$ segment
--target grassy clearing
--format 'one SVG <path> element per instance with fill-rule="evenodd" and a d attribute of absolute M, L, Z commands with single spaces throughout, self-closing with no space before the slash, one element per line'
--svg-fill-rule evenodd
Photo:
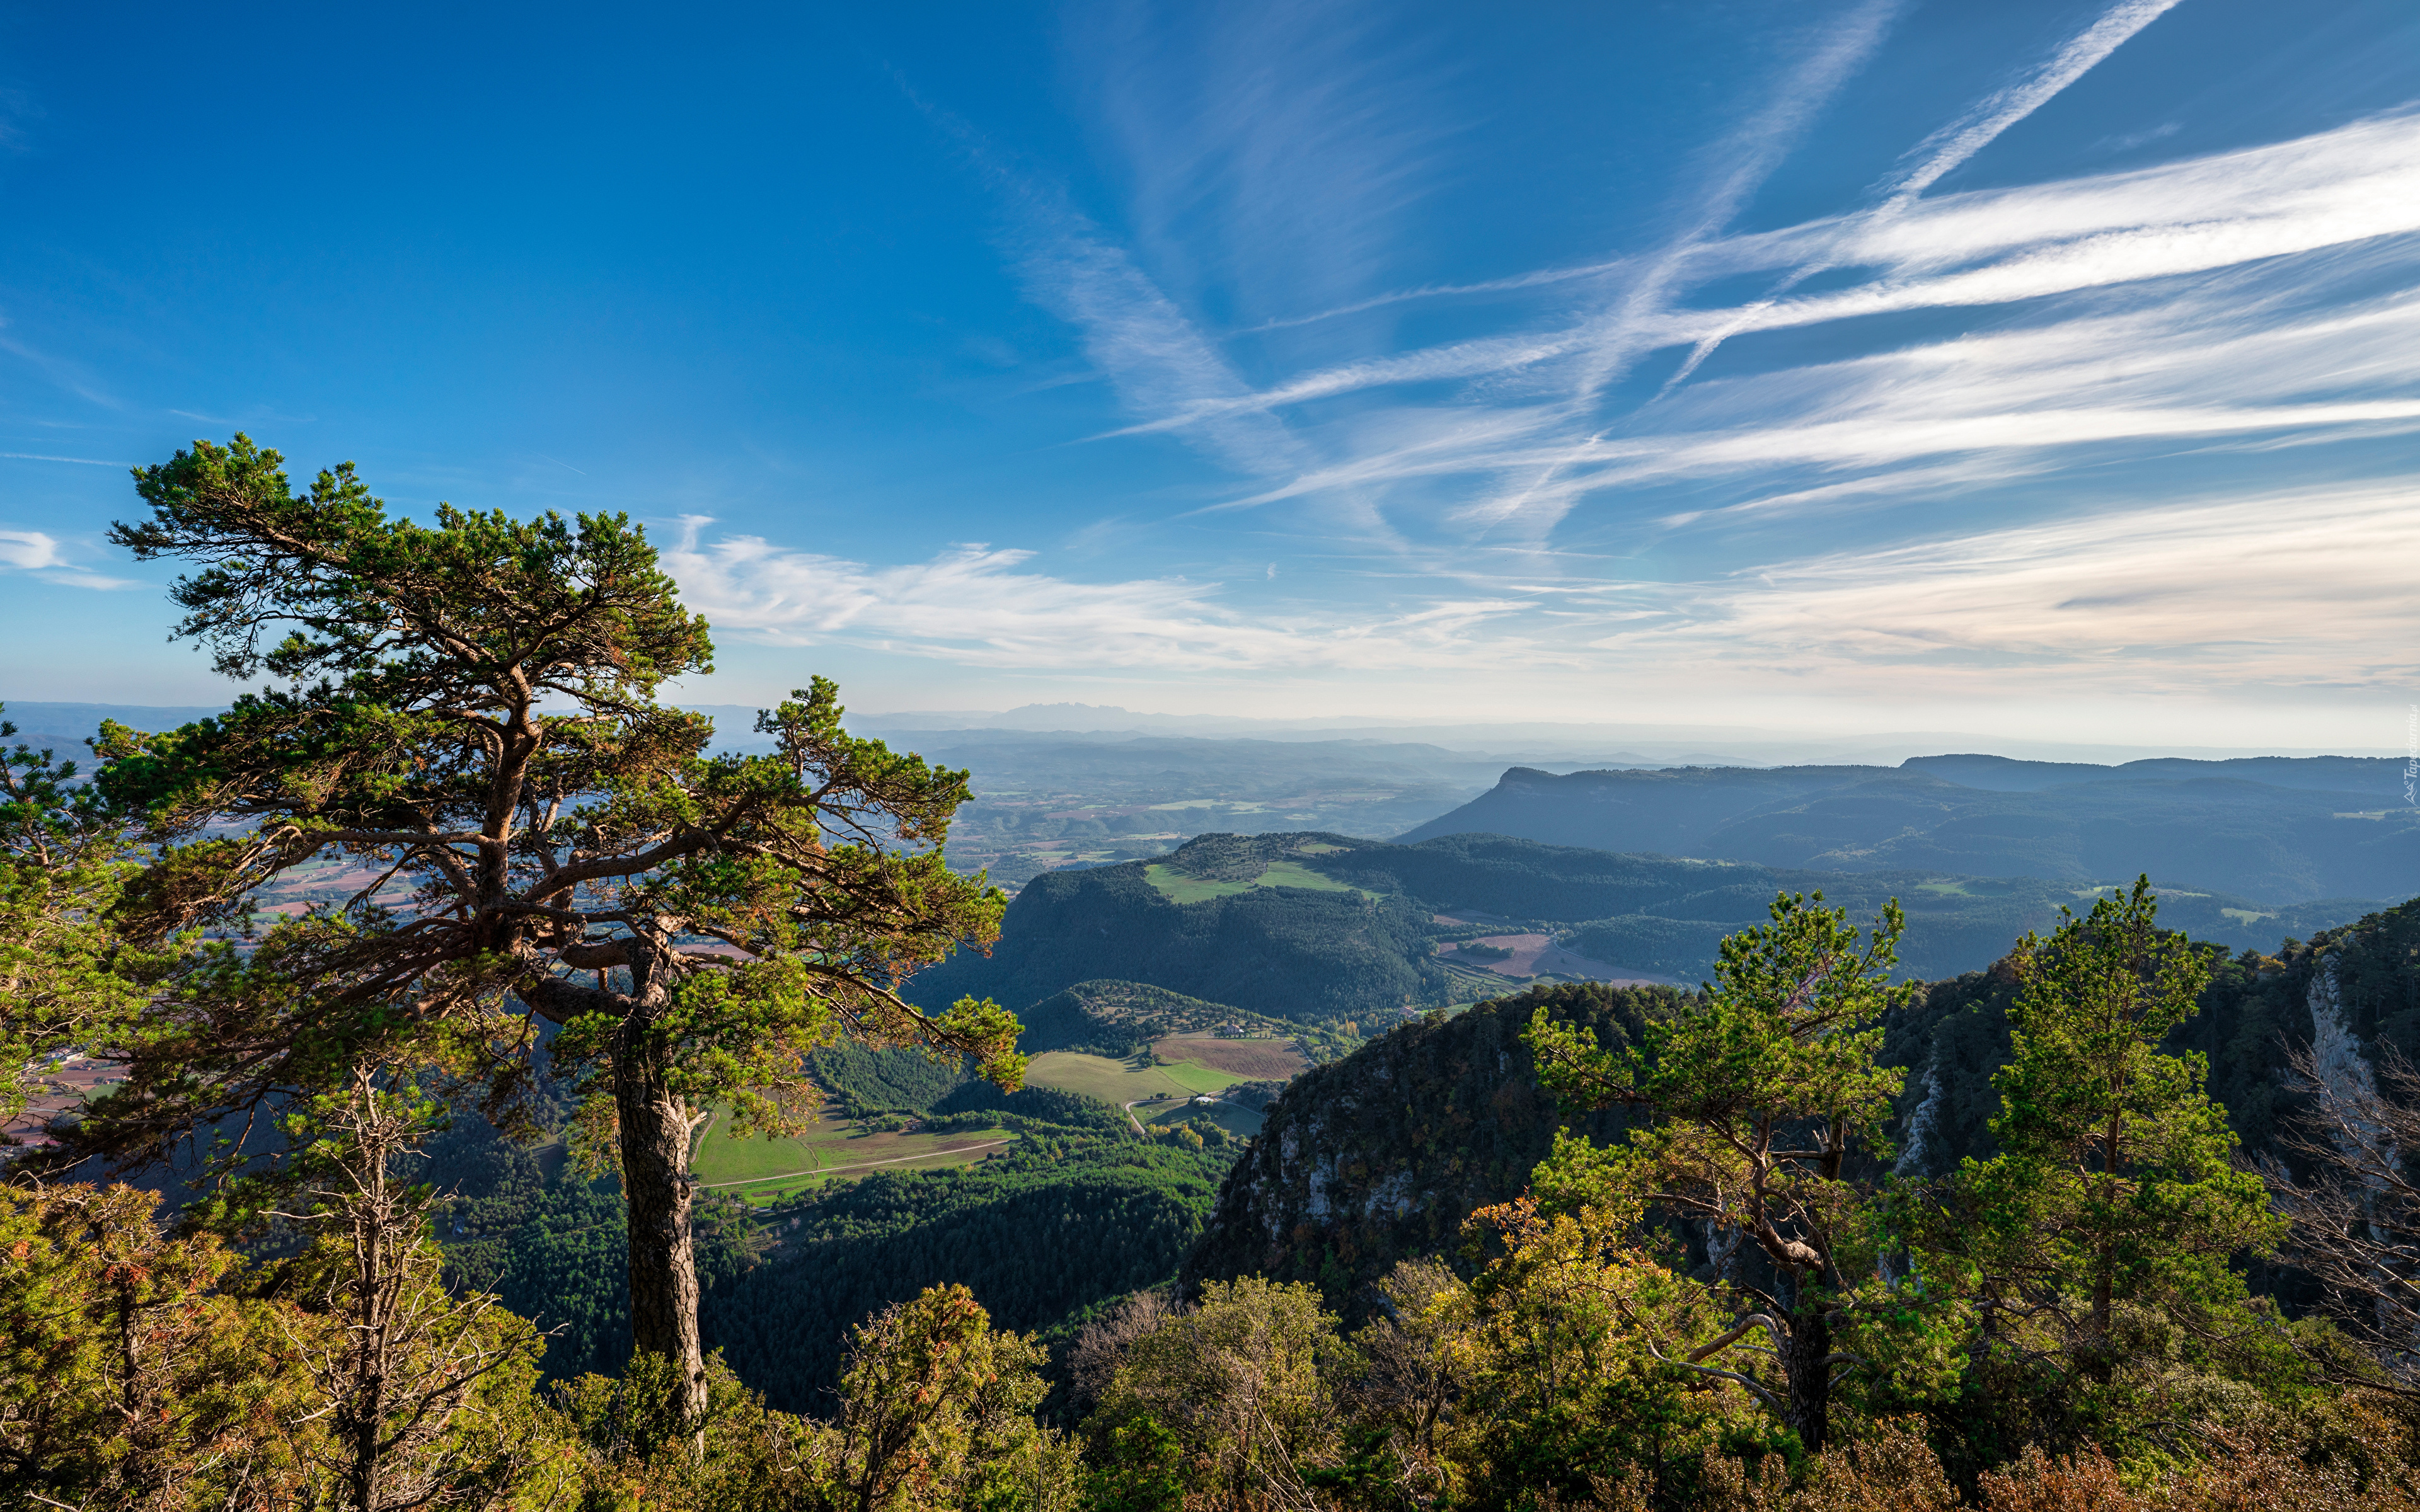
<path fill-rule="evenodd" d="M 955 1136 L 950 1148 L 928 1155 L 898 1157 L 860 1165 L 838 1165 L 822 1170 L 755 1181 L 721 1189 L 755 1206 L 774 1206 L 829 1184 L 884 1171 L 912 1171 L 934 1170 L 976 1164 L 995 1152 L 1012 1148 L 1019 1136 L 1006 1131 L 978 1131 L 970 1134 Z"/>
<path fill-rule="evenodd" d="M 973 1148 L 1005 1137 L 1001 1133 L 984 1131 L 949 1134 L 912 1133 L 856 1134 L 852 1125 L 822 1120 L 806 1134 L 796 1137 L 732 1139 L 722 1129 L 727 1111 L 717 1107 L 713 1120 L 699 1136 L 691 1169 L 701 1182 L 713 1187 L 735 1182 L 752 1183 L 737 1190 L 752 1198 L 766 1192 L 797 1190 L 834 1175 L 852 1175 L 878 1168 L 934 1168 L 980 1159 L 986 1150 Z"/>
<path fill-rule="evenodd" d="M 1190 1094 L 1197 1095 L 1216 1092 L 1244 1078 L 1232 1072 L 1191 1062 L 1184 1062 L 1154 1069 L 1162 1072 Z"/>
<path fill-rule="evenodd" d="M 1269 863 L 1255 885 L 1265 887 L 1290 887 L 1338 892 L 1363 891 L 1310 870 L 1297 862 L 1282 860 Z"/>
<path fill-rule="evenodd" d="M 1192 877 L 1163 864 L 1155 863 L 1146 868 L 1146 879 L 1171 901 L 1182 904 L 1241 893 L 1259 887 L 1285 887 L 1333 892 L 1362 892 L 1367 896 L 1381 896 L 1336 881 L 1290 859 L 1270 862 L 1258 877 L 1248 883 L 1211 881 Z"/>
<path fill-rule="evenodd" d="M 1154 863 L 1146 867 L 1146 879 L 1166 897 L 1179 904 L 1191 903 L 1248 891 L 1253 884 L 1208 881 L 1188 876 L 1163 864 Z"/>
<path fill-rule="evenodd" d="M 1138 1069 L 1126 1061 L 1064 1051 L 1036 1055 L 1027 1069 L 1027 1082 L 1078 1092 L 1117 1105 L 1159 1094 L 1174 1098 L 1216 1091 L 1247 1078 L 1194 1063 Z"/>

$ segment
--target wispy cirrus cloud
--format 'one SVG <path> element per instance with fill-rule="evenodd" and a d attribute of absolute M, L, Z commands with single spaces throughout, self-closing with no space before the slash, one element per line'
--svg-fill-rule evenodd
<path fill-rule="evenodd" d="M 1218 325 L 1249 325 L 1363 290 L 1400 256 L 1438 153 L 1456 132 L 1454 123 L 1428 109 L 1438 62 L 1389 36 L 1388 8 L 1360 0 L 1246 0 L 1210 8 L 1127 0 L 1090 10 L 1076 39 L 1127 190 L 1125 200 L 1133 239 L 1164 279 Z"/>
<path fill-rule="evenodd" d="M 1293 572 L 1218 586 L 1145 574 L 1082 583 L 1027 552 L 969 547 L 895 568 L 809 556 L 743 537 L 690 542 L 676 569 L 721 622 L 768 636 L 839 639 L 992 667 L 1124 667 L 1140 671 L 1419 671 L 1505 680 L 1575 671 L 1622 686 L 1755 678 L 1782 661 L 1873 690 L 1909 669 L 1962 686 L 2058 685 L 2118 695 L 2185 687 L 2223 666 L 2275 685 L 2377 686 L 2412 673 L 2407 588 L 2420 478 L 2407 441 L 2420 426 L 2420 110 L 2392 110 L 2271 141 L 2111 173 L 2080 171 L 2114 136 L 2006 188 L 1942 188 L 2164 15 L 2176 0 L 2118 0 L 1989 86 L 1833 212 L 1744 231 L 1733 224 L 1890 44 L 1901 6 L 1868 0 L 1833 8 L 1677 178 L 1684 186 L 1633 250 L 1489 279 L 1376 288 L 1383 243 L 1435 142 L 1359 109 L 1375 70 L 1366 58 L 1261 120 L 1249 109 L 1185 120 L 1191 85 L 1148 100 L 1147 69 L 1123 78 L 1110 110 L 1138 174 L 1125 232 L 1044 195 L 1026 202 L 1017 266 L 1034 298 L 1073 325 L 1125 415 L 1093 442 L 1180 438 L 1225 469 L 1226 496 L 1186 515 L 1186 527 L 1329 534 L 1325 598 Z M 1325 181 L 1340 188 L 1317 211 L 1375 229 L 1289 285 L 1284 253 Z M 1248 97 L 1318 53 L 1271 23 Z M 1417 342 L 1373 339 L 1424 301 L 1459 301 Z M 1195 74 L 1233 84 L 1242 64 L 1210 47 Z"/>
<path fill-rule="evenodd" d="M 1908 151 L 1902 169 L 1886 179 L 1885 206 L 1904 206 L 1965 162 L 2011 127 L 2031 115 L 2178 4 L 2180 0 L 2121 0 L 2019 78 L 1988 96 Z"/>
<path fill-rule="evenodd" d="M 13 570 L 38 575 L 39 580 L 86 589 L 110 590 L 147 586 L 130 580 L 109 577 L 77 566 L 63 550 L 61 542 L 51 534 L 38 531 L 0 530 L 0 570 Z"/>
<path fill-rule="evenodd" d="M 38 532 L 0 531 L 0 564 L 23 570 L 35 570 L 66 564 L 59 553 L 57 541 L 47 533 Z"/>
<path fill-rule="evenodd" d="M 1021 268 L 1033 298 L 1080 331 L 1088 359 L 1114 383 L 1124 407 L 1147 416 L 1186 415 L 1182 428 L 1217 460 L 1249 476 L 1280 475 L 1304 466 L 1311 455 L 1273 412 L 1277 407 L 1259 400 L 1223 353 L 1125 252 L 1079 217 L 1063 209 L 1036 214 L 1036 234 Z"/>
<path fill-rule="evenodd" d="M 2194 691 L 2216 676 L 2245 683 L 2373 685 L 2411 680 L 2420 668 L 2420 596 L 2412 594 L 2409 567 L 2420 555 L 2420 496 L 2397 486 L 2338 488 L 2193 501 L 2151 509 L 2082 512 L 2040 524 L 1768 564 L 1703 586 L 1691 612 L 1601 639 L 1599 648 L 1733 661 L 1749 655 L 1807 657 L 1810 670 L 1874 688 L 1914 663 L 1952 681 L 2037 690 L 2059 682 L 2102 694 Z"/>
<path fill-rule="evenodd" d="M 1468 633 L 1478 624 L 1523 609 L 1518 599 L 1469 597 L 1423 603 L 1409 611 L 1368 616 L 1328 613 L 1273 618 L 1221 604 L 1220 585 L 1178 578 L 1081 582 L 1031 569 L 1036 553 L 971 543 L 954 546 L 924 562 L 882 566 L 786 548 L 749 535 L 706 536 L 710 519 L 690 516 L 662 560 L 681 584 L 684 598 L 717 626 L 787 644 L 832 643 L 941 658 L 970 666 L 1043 670 L 1088 667 L 1166 672 L 1261 671 L 1293 669 L 1411 669 L 1484 656 Z"/>
<path fill-rule="evenodd" d="M 1852 218 L 1865 226 L 1889 224 L 1905 212 L 1925 191 L 1962 165 L 2013 126 L 2041 107 L 2173 6 L 2179 0 L 2122 0 L 2020 78 L 1993 92 L 1907 151 L 1900 167 L 1880 187 L 1879 202 Z M 1749 305 L 1699 337 L 1691 352 L 1663 388 L 1666 393 L 1689 378 L 1725 340 L 1750 327 L 1753 315 L 1791 288 L 1838 265 L 1831 257 L 1820 257 L 1791 269 L 1767 298 Z"/>
<path fill-rule="evenodd" d="M 1724 310 L 1667 306 L 1638 316 L 1638 339 L 1662 348 L 1721 333 L 1789 329 L 1889 314 L 2009 303 L 2174 277 L 2420 231 L 2420 113 L 2366 121 L 2303 140 L 2130 173 L 2030 188 L 1948 196 L 1880 224 L 1851 219 L 1694 247 L 1688 260 L 1697 282 L 1822 257 L 1875 273 L 1852 288 Z M 1269 409 L 1367 388 L 1505 373 L 1572 352 L 1584 338 L 1568 329 L 1472 341 L 1310 373 L 1248 394 L 1220 397 L 1130 429 L 1165 429 L 1252 407 Z"/>
<path fill-rule="evenodd" d="M 1901 692 L 1910 668 L 1948 694 L 2112 696 L 2188 691 L 2218 675 L 2242 686 L 2372 686 L 2420 675 L 2420 596 L 2410 593 L 2408 563 L 2420 558 L 2420 498 L 2406 487 L 2210 497 L 2145 511 L 2082 510 L 2035 525 L 1757 563 L 1701 580 L 1592 587 L 1507 573 L 1483 587 L 1375 614 L 1337 608 L 1277 617 L 1226 604 L 1221 585 L 1172 579 L 1079 583 L 1037 569 L 1033 553 L 965 544 L 921 563 L 883 566 L 782 548 L 748 535 L 707 536 L 710 521 L 691 517 L 664 562 L 717 627 L 783 644 L 841 644 L 1000 670 L 1166 675 L 1378 672 L 1598 679 L 1615 687 L 1711 689 L 1755 681 L 1779 662 L 1845 696 Z"/>
<path fill-rule="evenodd" d="M 1669 347 L 1698 339 L 1832 328 L 1854 348 L 1863 320 L 1990 310 L 1996 330 L 1911 344 L 1897 336 L 1872 355 L 1752 367 L 1677 393 L 1640 411 L 1589 415 L 1589 434 L 1573 438 L 1574 417 L 1550 393 L 1508 404 L 1496 392 L 1424 409 L 1487 414 L 1490 424 L 1455 427 L 1467 444 L 1364 447 L 1245 497 L 1264 504 L 1340 487 L 1457 479 L 1481 486 L 1447 517 L 1473 529 L 1552 530 L 1584 498 L 1657 476 L 1729 476 L 1770 493 L 1759 471 L 1784 464 L 1879 467 L 1947 452 L 2107 444 L 2228 432 L 2401 423 L 2420 371 L 2410 299 L 2361 292 L 2411 265 L 2420 227 L 2420 113 L 2367 120 L 2296 141 L 2129 173 L 1926 200 L 1884 224 L 1850 219 L 1711 244 L 1699 254 L 1706 279 L 1826 256 L 1871 274 L 1849 287 L 1725 310 L 1671 305 L 1637 318 L 1638 341 Z M 1538 373 L 1580 348 L 1580 333 L 1564 327 L 1351 363 L 1217 403 L 1222 416 L 1414 382 Z M 1182 428 L 1201 412 L 1187 409 L 1141 425 Z"/>

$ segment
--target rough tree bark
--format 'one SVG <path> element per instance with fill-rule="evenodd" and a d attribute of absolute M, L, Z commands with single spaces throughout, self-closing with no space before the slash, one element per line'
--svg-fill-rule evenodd
<path fill-rule="evenodd" d="M 1833 1366 L 1831 1330 L 1821 1313 L 1792 1318 L 1780 1345 L 1781 1365 L 1790 1390 L 1784 1423 L 1795 1432 L 1809 1454 L 1822 1453 L 1828 1437 L 1830 1384 Z"/>
<path fill-rule="evenodd" d="M 629 1312 L 634 1350 L 661 1356 L 678 1365 L 685 1383 L 684 1420 L 702 1420 L 706 1401 L 706 1375 L 698 1318 L 699 1290 L 690 1214 L 696 1187 L 690 1172 L 690 1147 L 693 1125 L 683 1102 L 665 1086 L 661 1060 L 646 1042 L 646 1019 L 636 1018 L 625 1029 L 614 1060 L 615 1095 L 623 1183 L 628 1204 Z"/>

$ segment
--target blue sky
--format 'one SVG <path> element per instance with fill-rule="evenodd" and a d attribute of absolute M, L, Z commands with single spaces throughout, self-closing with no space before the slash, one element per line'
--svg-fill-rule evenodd
<path fill-rule="evenodd" d="M 1104 4 L 801 8 L 0 6 L 0 696 L 193 703 L 225 696 L 195 652 L 165 644 L 164 574 L 123 561 L 101 533 L 135 505 L 123 469 L 241 428 L 307 471 L 349 457 L 392 506 L 627 511 L 647 521 L 722 648 L 699 701 L 744 703 L 830 671 L 860 709 L 989 708 L 1063 699 L 1177 713 L 1722 723 L 1815 730 L 1957 729 L 2159 744 L 2399 747 L 2420 638 L 2420 14 L 2406 0 L 1416 5 Z"/>

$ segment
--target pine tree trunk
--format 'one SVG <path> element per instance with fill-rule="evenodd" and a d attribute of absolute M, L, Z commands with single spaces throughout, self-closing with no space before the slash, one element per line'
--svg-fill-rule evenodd
<path fill-rule="evenodd" d="M 702 1424 L 707 1396 L 698 1319 L 699 1288 L 694 1263 L 690 1216 L 694 1186 L 690 1168 L 690 1127 L 685 1103 L 664 1085 L 663 1072 L 641 1023 L 632 1024 L 615 1058 L 615 1085 L 624 1187 L 628 1205 L 628 1273 L 633 1350 L 659 1355 L 676 1364 L 686 1383 L 682 1411 L 690 1421 Z"/>
<path fill-rule="evenodd" d="M 1821 1453 L 1828 1436 L 1831 1342 L 1829 1329 L 1820 1314 L 1811 1312 L 1792 1318 L 1781 1350 L 1781 1364 L 1788 1382 L 1790 1401 L 1784 1422 L 1796 1433 L 1808 1454 Z"/>

